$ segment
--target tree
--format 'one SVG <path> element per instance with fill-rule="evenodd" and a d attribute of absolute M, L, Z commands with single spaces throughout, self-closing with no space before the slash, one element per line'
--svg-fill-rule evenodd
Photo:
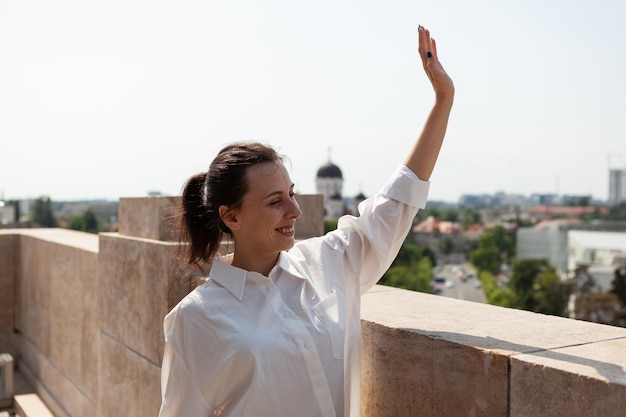
<path fill-rule="evenodd" d="M 622 267 L 623 268 L 615 268 L 614 278 L 612 284 L 611 292 L 614 293 L 624 306 L 626 306 L 626 268 Z"/>
<path fill-rule="evenodd" d="M 89 209 L 83 215 L 83 221 L 84 231 L 97 234 L 100 229 L 98 220 L 93 210 Z"/>
<path fill-rule="evenodd" d="M 571 289 L 567 283 L 561 281 L 553 268 L 547 268 L 540 272 L 536 279 L 536 285 L 533 286 L 532 297 L 534 306 L 533 311 L 545 314 L 566 316 L 569 297 L 571 293 Z"/>
<path fill-rule="evenodd" d="M 337 229 L 338 221 L 339 220 L 324 220 L 324 234 Z"/>
<path fill-rule="evenodd" d="M 432 276 L 432 265 L 428 257 L 423 257 L 409 264 L 401 264 L 390 267 L 380 280 L 380 284 L 416 291 L 430 293 L 430 283 Z"/>
<path fill-rule="evenodd" d="M 613 324 L 616 320 L 616 316 L 619 311 L 619 302 L 617 296 L 612 293 L 587 293 L 576 297 L 575 306 L 575 319 L 582 320 L 598 323 L 607 324 Z"/>
<path fill-rule="evenodd" d="M 41 197 L 35 200 L 34 209 L 31 218 L 32 222 L 38 225 L 45 227 L 56 227 L 57 223 L 53 213 L 52 206 L 52 202 L 50 197 Z"/>
<path fill-rule="evenodd" d="M 506 228 L 500 225 L 495 226 L 495 227 L 488 229 L 483 232 L 493 236 L 493 240 L 495 245 L 500 251 L 503 262 L 509 263 L 513 257 L 515 253 L 515 246 L 513 238 L 510 235 Z"/>
<path fill-rule="evenodd" d="M 500 271 L 501 262 L 500 257 L 500 252 L 495 243 L 494 237 L 491 234 L 483 233 L 479 239 L 478 247 L 470 253 L 470 262 L 480 271 L 487 271 L 495 275 Z"/>
<path fill-rule="evenodd" d="M 477 224 L 482 224 L 482 216 L 478 210 L 469 209 L 464 211 L 463 215 L 461 217 L 461 226 L 464 230 L 468 229 L 470 225 Z"/>
<path fill-rule="evenodd" d="M 527 310 L 546 314 L 566 316 L 566 308 L 572 289 L 570 284 L 561 281 L 553 267 L 544 260 L 524 260 L 514 263 L 513 267 L 513 271 L 508 285 L 514 293 L 516 297 L 515 308 Z"/>
<path fill-rule="evenodd" d="M 93 210 L 89 209 L 81 216 L 73 216 L 69 219 L 68 226 L 69 229 L 82 231 L 97 234 L 100 230 L 100 225 L 98 220 Z"/>

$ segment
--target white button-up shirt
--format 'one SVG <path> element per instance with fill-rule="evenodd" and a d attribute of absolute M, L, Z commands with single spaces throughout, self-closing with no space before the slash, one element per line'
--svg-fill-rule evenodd
<path fill-rule="evenodd" d="M 387 182 L 380 193 L 359 204 L 359 217 L 345 216 L 339 220 L 337 229 L 323 236 L 297 242 L 291 250 L 282 253 L 268 277 L 231 266 L 229 258 L 215 260 L 209 275 L 210 279 L 187 295 L 163 320 L 166 344 L 162 366 L 162 401 L 160 417 L 205 417 L 209 416 L 248 417 L 359 417 L 360 363 L 360 297 L 377 282 L 395 258 L 419 209 L 425 206 L 429 183 L 419 180 L 407 167 L 400 167 Z"/>

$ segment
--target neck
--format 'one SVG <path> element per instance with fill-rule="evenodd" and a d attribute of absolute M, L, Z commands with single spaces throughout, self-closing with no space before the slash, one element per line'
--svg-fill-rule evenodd
<path fill-rule="evenodd" d="M 267 277 L 274 266 L 275 266 L 278 260 L 278 254 L 266 258 L 254 257 L 248 257 L 240 255 L 235 251 L 232 261 L 232 266 L 243 269 L 250 272 L 256 272 L 261 274 Z"/>

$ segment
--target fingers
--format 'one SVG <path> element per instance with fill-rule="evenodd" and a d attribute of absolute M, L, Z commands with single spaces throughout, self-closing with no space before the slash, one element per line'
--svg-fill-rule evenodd
<path fill-rule="evenodd" d="M 428 58 L 427 54 L 431 51 L 431 41 L 430 32 L 421 25 L 418 27 L 419 49 L 419 53 L 421 57 L 424 62 Z"/>

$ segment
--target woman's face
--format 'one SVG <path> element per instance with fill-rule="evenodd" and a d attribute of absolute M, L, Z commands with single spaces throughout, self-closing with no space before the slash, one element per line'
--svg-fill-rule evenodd
<path fill-rule="evenodd" d="M 295 241 L 295 223 L 302 213 L 295 199 L 294 186 L 283 163 L 266 162 L 247 168 L 246 173 L 249 189 L 243 198 L 241 208 L 235 211 L 232 215 L 236 221 L 232 224 L 227 223 L 234 235 L 236 252 L 244 251 L 256 257 L 276 256 L 279 251 L 291 249 Z"/>

